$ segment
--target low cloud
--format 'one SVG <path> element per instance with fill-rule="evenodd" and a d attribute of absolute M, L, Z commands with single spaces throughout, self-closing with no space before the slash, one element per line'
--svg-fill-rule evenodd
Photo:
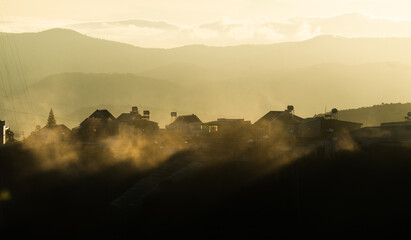
<path fill-rule="evenodd" d="M 68 21 L 56 22 L 38 21 L 14 21 L 0 22 L 0 31 L 11 32 L 39 31 L 55 27 L 63 27 L 78 31 L 89 36 L 122 42 L 144 47 L 169 48 L 195 44 L 202 44 L 216 46 L 221 46 L 247 44 L 269 44 L 290 41 L 302 41 L 320 35 L 338 35 L 346 37 L 411 37 L 411 19 L 395 19 L 383 18 L 357 13 L 349 13 L 344 15 L 329 17 L 302 17 L 289 19 L 281 21 L 264 18 L 237 20 L 225 17 L 213 21 L 192 25 L 183 25 L 161 20 L 136 19 L 132 20 L 99 22 L 77 23 L 73 24 Z"/>

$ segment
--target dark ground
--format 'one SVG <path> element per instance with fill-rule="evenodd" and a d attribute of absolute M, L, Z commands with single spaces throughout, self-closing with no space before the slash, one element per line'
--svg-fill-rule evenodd
<path fill-rule="evenodd" d="M 8 189 L 11 194 L 11 200 L 0 202 L 0 225 L 2 236 L 35 235 L 46 237 L 68 238 L 147 239 L 177 236 L 181 238 L 203 239 L 216 238 L 295 238 L 312 236 L 329 238 L 350 237 L 364 234 L 389 237 L 407 231 L 411 223 L 411 149 L 396 147 L 370 147 L 352 152 L 343 151 L 327 158 L 318 154 L 305 156 L 279 168 L 272 164 L 276 160 L 266 157 L 248 157 L 246 161 L 231 161 L 209 151 L 209 156 L 190 151 L 180 153 L 170 158 L 200 157 L 211 160 L 201 168 L 182 178 L 163 182 L 159 187 L 160 191 L 146 199 L 140 207 L 129 209 L 117 209 L 110 203 L 141 179 L 156 169 L 140 171 L 127 162 L 101 168 L 97 171 L 85 171 L 81 165 L 73 166 L 68 170 L 39 171 L 34 158 L 29 152 L 17 145 L 0 148 L 1 189 Z M 96 151 L 81 155 L 82 162 L 96 161 L 105 157 L 104 152 Z"/>

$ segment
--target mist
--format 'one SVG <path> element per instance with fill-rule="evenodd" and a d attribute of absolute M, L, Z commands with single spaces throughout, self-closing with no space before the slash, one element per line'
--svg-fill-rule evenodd
<path fill-rule="evenodd" d="M 180 0 L 165 2 L 97 1 L 53 2 L 45 0 L 34 3 L 25 0 L 0 3 L 0 186 L 0 236 L 62 236 L 66 238 L 149 239 L 183 237 L 206 239 L 225 238 L 297 238 L 323 235 L 336 236 L 382 235 L 406 230 L 410 224 L 411 142 L 411 43 L 410 20 L 405 1 L 350 2 L 334 0 L 250 2 L 233 0 L 201 2 Z"/>

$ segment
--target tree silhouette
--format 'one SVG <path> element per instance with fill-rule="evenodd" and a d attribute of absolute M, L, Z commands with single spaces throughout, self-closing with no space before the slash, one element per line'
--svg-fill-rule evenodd
<path fill-rule="evenodd" d="M 6 143 L 9 144 L 14 143 L 17 141 L 14 138 L 14 132 L 9 129 L 7 129 L 6 132 Z"/>
<path fill-rule="evenodd" d="M 47 122 L 47 126 L 50 127 L 56 126 L 56 122 L 52 108 L 49 113 L 48 119 Z"/>

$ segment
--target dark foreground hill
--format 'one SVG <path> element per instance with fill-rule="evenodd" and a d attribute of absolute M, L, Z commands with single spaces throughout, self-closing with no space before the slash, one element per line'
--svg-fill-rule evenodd
<path fill-rule="evenodd" d="M 39 171 L 30 152 L 16 148 L 1 148 L 1 157 L 2 189 L 7 189 L 12 193 L 9 201 L 0 201 L 2 235 L 33 235 L 50 237 L 58 235 L 64 238 L 86 238 L 95 237 L 111 239 L 147 239 L 177 236 L 187 238 L 245 238 L 306 237 L 311 235 L 332 237 L 351 236 L 361 234 L 385 236 L 406 231 L 410 223 L 411 208 L 409 203 L 411 199 L 410 149 L 391 147 L 367 148 L 352 152 L 339 152 L 335 156 L 326 158 L 313 155 L 302 157 L 279 168 L 275 163 L 275 158 L 249 156 L 248 161 L 236 161 L 211 152 L 207 155 L 199 155 L 195 152 L 183 152 L 172 157 L 178 159 L 197 157 L 207 160 L 203 166 L 190 174 L 161 183 L 156 194 L 146 199 L 141 207 L 123 210 L 113 207 L 110 203 L 140 179 L 150 174 L 150 171 L 141 171 L 125 163 L 119 163 L 90 172 L 87 164 L 106 158 L 105 152 L 86 151 L 77 167 L 64 170 Z"/>

